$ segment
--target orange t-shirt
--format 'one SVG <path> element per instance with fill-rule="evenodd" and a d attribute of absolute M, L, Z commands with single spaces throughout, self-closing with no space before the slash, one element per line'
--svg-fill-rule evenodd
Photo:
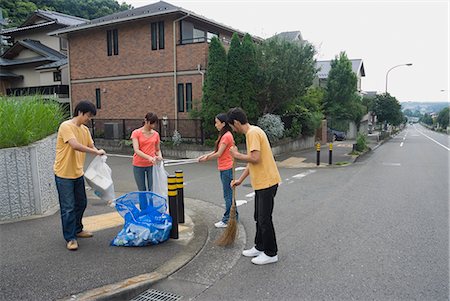
<path fill-rule="evenodd" d="M 219 142 L 219 148 L 221 144 L 225 144 L 226 148 L 222 154 L 218 159 L 217 157 L 218 170 L 222 171 L 225 170 L 231 169 L 233 165 L 233 159 L 230 154 L 230 148 L 234 145 L 234 141 L 233 136 L 228 130 L 228 132 L 224 134 Z"/>
<path fill-rule="evenodd" d="M 154 157 L 156 154 L 156 147 L 160 142 L 160 137 L 158 131 L 153 131 L 154 134 L 148 137 L 144 135 L 141 128 L 140 128 L 133 131 L 131 135 L 131 139 L 136 138 L 139 144 L 139 149 L 146 154 Z M 134 152 L 133 159 L 133 163 L 132 161 L 133 166 L 142 167 L 148 167 L 154 165 L 150 161 L 146 159 L 141 157 Z"/>

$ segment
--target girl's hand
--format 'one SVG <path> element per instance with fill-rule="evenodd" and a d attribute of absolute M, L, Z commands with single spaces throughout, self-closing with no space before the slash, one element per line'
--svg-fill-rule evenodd
<path fill-rule="evenodd" d="M 150 156 L 149 159 L 150 163 L 155 163 L 156 161 L 156 157 L 154 157 Z"/>
<path fill-rule="evenodd" d="M 207 161 L 207 155 L 203 155 L 199 157 L 198 160 L 199 162 L 203 162 Z"/>
<path fill-rule="evenodd" d="M 162 161 L 163 160 L 162 156 L 158 155 L 155 157 L 155 161 Z"/>

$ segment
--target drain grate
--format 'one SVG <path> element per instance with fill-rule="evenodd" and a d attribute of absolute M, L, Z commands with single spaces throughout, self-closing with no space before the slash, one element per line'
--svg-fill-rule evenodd
<path fill-rule="evenodd" d="M 171 293 L 163 292 L 152 289 L 150 289 L 146 291 L 135 297 L 131 300 L 129 301 L 176 301 L 181 299 L 181 297 Z"/>

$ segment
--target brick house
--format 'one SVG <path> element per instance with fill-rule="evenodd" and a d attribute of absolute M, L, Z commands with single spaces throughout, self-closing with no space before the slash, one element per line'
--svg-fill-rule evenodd
<path fill-rule="evenodd" d="M 57 36 L 66 37 L 69 43 L 70 92 L 73 107 L 79 100 L 87 99 L 93 101 L 98 109 L 97 119 L 142 119 L 148 111 L 155 112 L 159 117 L 166 116 L 171 120 L 189 119 L 189 110 L 199 106 L 202 98 L 202 89 L 207 63 L 209 40 L 216 35 L 226 46 L 235 31 L 242 37 L 244 33 L 179 7 L 161 1 L 153 4 L 92 20 L 83 24 L 70 27 L 53 32 Z"/>

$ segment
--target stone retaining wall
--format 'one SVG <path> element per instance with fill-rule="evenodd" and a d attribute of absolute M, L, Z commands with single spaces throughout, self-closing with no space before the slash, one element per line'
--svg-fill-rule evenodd
<path fill-rule="evenodd" d="M 56 133 L 44 139 L 25 147 L 20 147 L 0 149 L 0 221 L 11 220 L 29 216 L 45 214 L 49 212 L 55 212 L 59 207 L 53 170 L 53 165 L 55 156 L 56 138 Z"/>

